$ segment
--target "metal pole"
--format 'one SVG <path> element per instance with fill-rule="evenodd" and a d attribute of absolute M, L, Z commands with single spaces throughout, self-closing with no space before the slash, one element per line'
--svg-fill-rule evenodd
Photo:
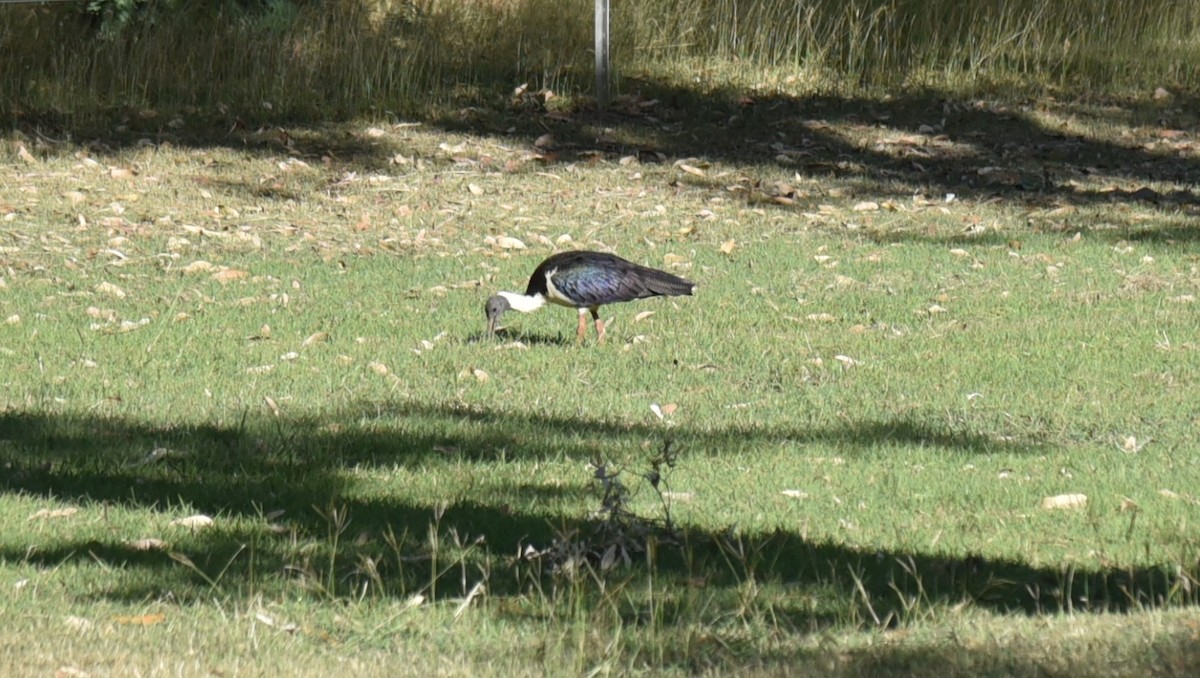
<path fill-rule="evenodd" d="M 603 110 L 607 108 L 609 103 L 610 63 L 609 53 L 610 33 L 610 0 L 595 0 L 595 60 L 596 94 L 598 109 Z"/>

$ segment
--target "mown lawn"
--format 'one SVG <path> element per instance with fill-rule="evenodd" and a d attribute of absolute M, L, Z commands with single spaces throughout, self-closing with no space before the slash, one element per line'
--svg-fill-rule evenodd
<path fill-rule="evenodd" d="M 1143 101 L 1106 105 L 771 97 L 747 102 L 737 91 L 673 92 L 605 117 L 576 110 L 547 128 L 519 114 L 469 111 L 455 121 L 352 123 L 213 133 L 201 120 L 138 124 L 72 142 L 32 132 L 10 132 L 0 182 L 0 570 L 4 673 L 86 675 L 144 673 L 589 674 L 630 672 L 891 675 L 947 671 L 957 674 L 1179 675 L 1197 668 L 1200 379 L 1195 122 L 1187 106 Z M 542 257 L 566 248 L 604 249 L 696 281 L 696 296 L 607 307 L 609 344 L 574 346 L 575 314 L 559 308 L 508 316 L 501 340 L 484 337 L 483 301 L 498 289 L 519 290 Z"/>

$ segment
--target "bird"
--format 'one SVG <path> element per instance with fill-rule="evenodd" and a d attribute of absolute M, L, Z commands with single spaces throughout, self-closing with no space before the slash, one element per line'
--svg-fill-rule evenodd
<path fill-rule="evenodd" d="M 491 297 L 485 303 L 488 337 L 495 335 L 500 317 L 511 309 L 526 313 L 536 311 L 548 302 L 577 309 L 580 314 L 576 340 L 582 344 L 587 332 L 585 317 L 589 312 L 594 322 L 600 345 L 605 342 L 605 327 L 597 309 L 602 305 L 656 296 L 670 296 L 691 295 L 695 286 L 692 282 L 667 272 L 643 266 L 609 253 L 576 250 L 554 254 L 540 263 L 531 275 L 524 294 L 502 291 Z"/>

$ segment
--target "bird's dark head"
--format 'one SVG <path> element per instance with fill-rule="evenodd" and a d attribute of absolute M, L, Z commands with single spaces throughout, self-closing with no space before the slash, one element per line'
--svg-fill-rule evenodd
<path fill-rule="evenodd" d="M 485 304 L 485 312 L 487 319 L 487 332 L 489 337 L 495 336 L 496 331 L 499 319 L 506 311 L 510 310 L 511 306 L 508 300 L 504 296 L 496 295 L 489 298 Z"/>

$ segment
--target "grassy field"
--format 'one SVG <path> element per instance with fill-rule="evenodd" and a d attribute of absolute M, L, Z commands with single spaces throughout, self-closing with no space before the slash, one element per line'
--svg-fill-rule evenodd
<path fill-rule="evenodd" d="M 1122 106 L 773 97 L 749 102 L 733 92 L 710 92 L 702 115 L 685 98 L 623 102 L 641 115 L 567 114 L 537 147 L 544 126 L 502 110 L 465 123 L 363 123 L 213 134 L 185 120 L 170 132 L 129 129 L 87 142 L 12 133 L 0 181 L 0 464 L 0 579 L 5 673 L 306 673 L 584 674 L 650 671 L 879 675 L 945 670 L 963 674 L 1178 675 L 1195 669 L 1200 466 L 1197 462 L 1197 273 L 1194 109 L 1178 102 L 1130 102 Z M 696 297 L 608 307 L 609 344 L 573 346 L 574 313 L 511 314 L 500 342 L 484 338 L 483 300 L 497 289 L 520 289 L 540 258 L 566 247 L 602 248 L 691 277 Z"/>
<path fill-rule="evenodd" d="M 309 5 L 296 16 L 210 17 L 213 25 L 152 23 L 76 48 L 79 25 L 59 8 L 0 13 L 0 53 L 15 55 L 0 82 L 0 279 L 0 673 L 7 675 L 720 675 L 1193 675 L 1200 671 L 1200 404 L 1199 126 L 1189 5 L 1153 3 L 1106 23 L 1106 1 L 1065 7 L 1015 3 L 1002 22 L 940 3 L 840 3 L 812 16 L 788 2 L 626 3 L 616 42 L 627 58 L 612 111 L 597 113 L 587 97 L 586 25 L 556 2 L 382 4 Z M 500 339 L 485 337 L 484 300 L 499 289 L 519 291 L 544 256 L 573 247 L 609 251 L 695 280 L 696 296 L 605 307 L 609 343 L 574 345 L 575 313 L 562 309 L 507 315 Z"/>

